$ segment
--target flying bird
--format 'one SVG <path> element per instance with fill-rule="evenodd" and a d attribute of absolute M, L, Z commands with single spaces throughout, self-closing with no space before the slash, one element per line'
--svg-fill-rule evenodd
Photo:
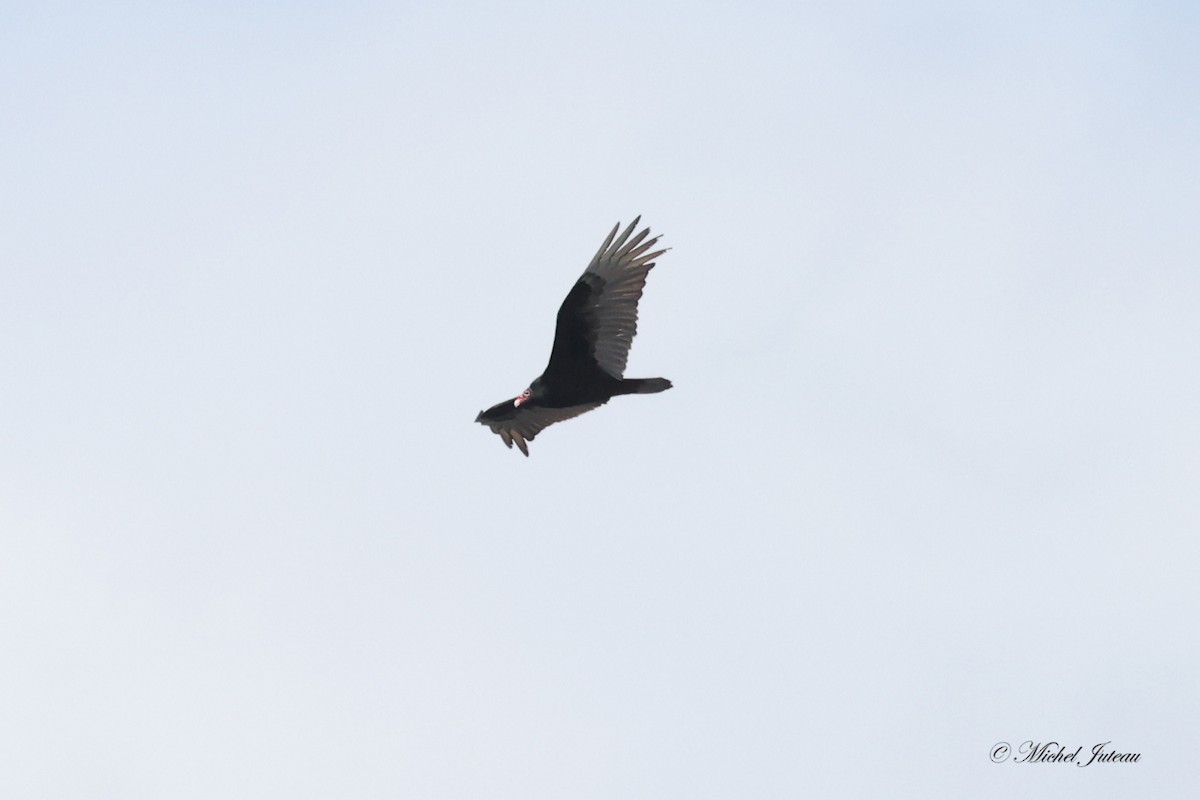
<path fill-rule="evenodd" d="M 527 443 L 548 426 L 594 410 L 617 395 L 658 393 L 673 387 L 666 378 L 627 379 L 623 377 L 631 344 L 637 330 L 637 306 L 654 259 L 666 252 L 666 248 L 650 252 L 661 237 L 648 238 L 649 227 L 631 237 L 640 220 L 640 215 L 618 237 L 619 223 L 612 229 L 580 278 L 576 282 L 559 309 L 551 355 L 546 370 L 519 395 L 480 412 L 475 420 L 493 430 L 511 450 L 514 441 L 525 456 L 529 455 Z"/>

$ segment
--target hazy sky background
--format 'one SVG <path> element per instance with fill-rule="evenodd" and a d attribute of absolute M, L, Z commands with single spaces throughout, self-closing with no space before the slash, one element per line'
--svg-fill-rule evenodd
<path fill-rule="evenodd" d="M 1196 787 L 1200 703 L 1200 14 L 1195 3 L 654 3 L 616 4 L 8 3 L 0 11 L 0 795 L 17 798 L 1045 798 L 1180 797 Z M 528 460 L 472 420 L 477 411 L 518 392 L 545 367 L 558 305 L 611 226 L 640 213 L 671 248 L 649 280 L 628 374 L 672 378 L 670 393 L 624 399 L 539 435 Z M 1141 763 L 1091 766 L 992 764 L 992 745 L 1031 739 L 1143 753 Z"/>

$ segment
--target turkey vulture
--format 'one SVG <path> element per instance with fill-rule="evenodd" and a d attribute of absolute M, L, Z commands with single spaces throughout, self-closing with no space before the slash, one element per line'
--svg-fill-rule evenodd
<path fill-rule="evenodd" d="M 491 428 L 511 450 L 514 440 L 525 457 L 529 455 L 527 443 L 548 426 L 598 408 L 616 395 L 659 393 L 673 385 L 665 378 L 627 379 L 623 377 L 632 340 L 637 331 L 637 305 L 654 259 L 666 252 L 666 248 L 649 253 L 660 237 L 648 239 L 649 227 L 630 238 L 640 220 L 640 215 L 618 237 L 619 222 L 611 231 L 560 307 L 550 360 L 545 370 L 517 397 L 502 402 L 478 414 L 476 421 Z"/>

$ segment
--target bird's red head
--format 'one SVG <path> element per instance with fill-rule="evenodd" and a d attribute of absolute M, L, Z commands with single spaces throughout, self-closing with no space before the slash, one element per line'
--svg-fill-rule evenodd
<path fill-rule="evenodd" d="M 524 403 L 530 399 L 531 395 L 531 389 L 527 388 L 514 401 L 514 407 L 520 407 Z"/>

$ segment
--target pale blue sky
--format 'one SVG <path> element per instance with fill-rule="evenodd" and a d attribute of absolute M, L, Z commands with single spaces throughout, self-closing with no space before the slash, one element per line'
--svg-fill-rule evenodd
<path fill-rule="evenodd" d="M 684 4 L 353 4 L 46 4 L 0 8 L 0 707 L 0 793 L 6 797 L 287 798 L 1174 797 L 1196 786 L 1200 530 L 1200 15 L 1193 4 Z M 640 214 L 670 248 L 648 283 L 628 372 L 672 378 L 670 393 L 625 399 L 541 434 L 526 460 L 472 420 L 478 410 L 522 390 L 546 364 L 557 306 L 612 224 Z M 1142 752 L 1139 765 L 993 765 L 992 745 L 1029 739 Z"/>

